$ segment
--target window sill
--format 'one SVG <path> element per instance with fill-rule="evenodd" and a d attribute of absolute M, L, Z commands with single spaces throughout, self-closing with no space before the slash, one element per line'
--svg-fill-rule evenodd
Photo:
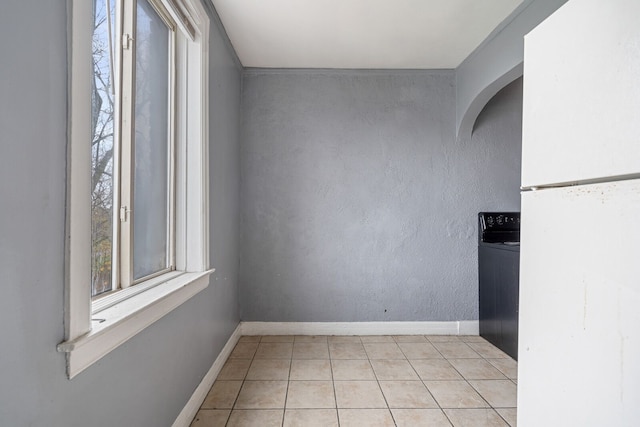
<path fill-rule="evenodd" d="M 67 353 L 67 370 L 69 378 L 72 378 L 138 333 L 176 308 L 207 287 L 209 283 L 209 276 L 214 270 L 212 269 L 204 272 L 190 273 L 183 273 L 127 299 L 102 310 L 94 314 L 91 322 L 92 328 L 90 332 L 73 340 L 60 343 L 57 347 L 57 351 Z"/>

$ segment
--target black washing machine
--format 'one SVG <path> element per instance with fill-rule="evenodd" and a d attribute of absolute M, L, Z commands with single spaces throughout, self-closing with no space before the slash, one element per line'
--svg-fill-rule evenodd
<path fill-rule="evenodd" d="M 518 337 L 519 269 L 520 253 L 520 212 L 482 212 L 478 214 L 479 222 L 479 242 L 478 253 L 479 275 L 479 323 L 480 335 L 513 358 L 517 361 Z"/>

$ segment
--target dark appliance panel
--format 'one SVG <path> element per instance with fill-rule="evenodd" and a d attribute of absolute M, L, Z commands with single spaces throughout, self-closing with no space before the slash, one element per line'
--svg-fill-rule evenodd
<path fill-rule="evenodd" d="M 479 273 L 479 301 L 480 335 L 512 357 L 517 360 L 518 332 L 519 266 L 520 214 L 516 212 L 481 212 L 479 216 L 479 246 L 478 251 Z"/>

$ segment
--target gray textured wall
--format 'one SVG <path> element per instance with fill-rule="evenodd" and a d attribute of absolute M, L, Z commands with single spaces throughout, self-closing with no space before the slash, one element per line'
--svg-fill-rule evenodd
<path fill-rule="evenodd" d="M 114 351 L 71 381 L 66 378 L 64 355 L 56 352 L 56 345 L 64 339 L 63 319 L 66 116 L 66 0 L 9 0 L 2 3 L 0 19 L 0 143 L 2 154 L 0 161 L 0 283 L 3 293 L 0 299 L 0 318 L 3 328 L 0 356 L 0 426 L 170 426 L 207 371 L 238 323 L 237 298 L 239 148 L 238 141 L 240 73 L 216 25 L 211 26 L 211 136 L 212 264 L 218 269 L 210 287 Z"/>
<path fill-rule="evenodd" d="M 484 209 L 519 209 L 519 138 L 512 139 L 511 130 L 505 140 L 494 144 L 489 135 L 501 138 L 497 129 L 487 131 L 478 141 L 454 141 L 455 95 L 453 71 L 427 72 L 391 72 L 271 71 L 249 70 L 244 75 L 241 162 L 241 246 L 240 293 L 241 319 L 252 321 L 477 320 L 477 266 L 476 213 Z"/>

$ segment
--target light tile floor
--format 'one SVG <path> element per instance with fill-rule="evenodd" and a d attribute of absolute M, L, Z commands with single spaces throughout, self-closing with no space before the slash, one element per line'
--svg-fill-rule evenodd
<path fill-rule="evenodd" d="M 244 336 L 239 340 L 192 423 L 192 427 L 241 426 L 278 426 L 291 427 L 338 426 L 342 427 L 407 426 L 411 427 L 426 426 L 473 427 L 516 426 L 516 400 L 517 366 L 515 361 L 482 338 L 475 336 Z"/>

